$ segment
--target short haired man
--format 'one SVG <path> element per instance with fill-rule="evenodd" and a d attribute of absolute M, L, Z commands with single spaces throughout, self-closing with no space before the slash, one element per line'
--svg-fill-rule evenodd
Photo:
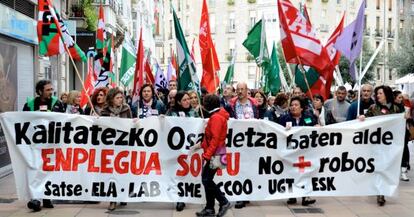
<path fill-rule="evenodd" d="M 373 89 L 374 89 L 372 85 L 368 84 L 364 84 L 361 88 L 361 93 L 360 100 L 361 98 L 359 113 L 360 115 L 364 115 L 370 106 L 375 103 L 373 99 L 372 100 Z M 357 118 L 358 110 L 358 98 L 357 100 L 353 101 L 350 106 L 347 113 L 347 121 L 349 120 L 353 120 Z"/>
<path fill-rule="evenodd" d="M 240 82 L 239 84 L 238 82 L 236 89 L 237 97 L 232 98 L 229 102 L 228 107 L 227 105 L 226 109 L 230 115 L 230 117 L 237 119 L 258 119 L 259 117 L 259 112 L 257 104 L 255 99 L 253 98 L 248 96 L 248 88 L 246 83 L 242 82 Z M 240 209 L 244 207 L 249 202 L 247 201 L 237 201 L 235 207 L 235 208 Z"/>
<path fill-rule="evenodd" d="M 236 90 L 237 94 L 237 97 L 232 98 L 229 102 L 229 104 L 226 109 L 229 113 L 231 118 L 240 119 L 251 119 L 255 118 L 257 119 L 259 118 L 259 114 L 256 101 L 254 98 L 248 96 L 248 88 L 246 83 L 242 82 L 237 84 Z"/>
<path fill-rule="evenodd" d="M 230 99 L 233 98 L 233 93 L 235 92 L 235 88 L 232 85 L 228 84 L 226 85 L 225 86 L 223 90 L 223 96 L 221 98 L 220 102 L 221 106 L 225 107 L 228 106 Z"/>
<path fill-rule="evenodd" d="M 170 91 L 174 89 L 177 90 L 177 81 L 175 80 L 170 80 L 168 84 L 168 90 Z"/>
<path fill-rule="evenodd" d="M 53 86 L 50 80 L 39 80 L 36 85 L 36 93 L 38 96 L 28 99 L 23 108 L 23 111 L 34 111 L 55 112 L 65 112 L 64 106 L 57 97 L 53 96 Z M 41 210 L 40 204 L 41 205 L 40 201 L 36 199 L 32 199 L 27 203 L 28 208 L 36 212 Z M 43 199 L 43 208 L 52 208 L 54 207 L 50 199 Z"/>
<path fill-rule="evenodd" d="M 343 86 L 339 86 L 335 93 L 335 98 L 330 99 L 325 102 L 326 116 L 326 124 L 330 124 L 342 122 L 346 121 L 348 109 L 350 105 L 346 100 L 347 92 L 346 88 Z"/>

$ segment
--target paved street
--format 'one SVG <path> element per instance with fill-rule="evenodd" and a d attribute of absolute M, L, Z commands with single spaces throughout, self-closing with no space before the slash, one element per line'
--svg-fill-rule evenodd
<path fill-rule="evenodd" d="M 408 174 L 411 179 L 411 182 L 400 182 L 399 196 L 395 198 L 387 198 L 387 204 L 383 207 L 377 206 L 375 197 L 329 197 L 317 198 L 317 203 L 307 208 L 299 205 L 291 206 L 287 206 L 284 200 L 260 202 L 253 202 L 243 209 L 231 209 L 226 216 L 231 217 L 288 217 L 293 216 L 302 217 L 306 216 L 313 217 L 319 217 L 323 216 L 330 217 L 410 217 L 414 216 L 414 172 L 412 169 Z M 115 211 L 110 213 L 107 210 L 108 203 L 92 204 L 55 204 L 55 209 L 43 209 L 42 211 L 35 213 L 26 208 L 26 202 L 17 200 L 13 173 L 0 179 L 0 217 L 19 217 L 23 216 L 44 217 L 69 217 L 74 216 L 78 217 L 119 216 L 160 217 L 186 217 L 195 216 L 195 212 L 201 209 L 201 205 L 187 205 L 184 211 L 180 212 L 175 211 L 175 206 L 171 203 L 129 203 L 127 206 L 119 208 Z M 414 160 L 414 155 L 410 157 Z"/>

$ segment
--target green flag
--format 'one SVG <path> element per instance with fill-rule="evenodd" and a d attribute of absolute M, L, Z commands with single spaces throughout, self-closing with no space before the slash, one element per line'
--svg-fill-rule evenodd
<path fill-rule="evenodd" d="M 228 68 L 224 79 L 224 83 L 227 84 L 232 84 L 234 73 L 234 68 L 236 56 L 236 52 L 234 52 L 232 58 L 232 60 Z"/>
<path fill-rule="evenodd" d="M 319 78 L 319 73 L 314 69 L 308 66 L 304 66 L 306 78 L 310 88 Z M 303 74 L 299 68 L 298 64 L 295 69 L 295 81 L 296 85 L 302 89 L 305 94 L 308 90 L 308 87 L 303 76 Z"/>
<path fill-rule="evenodd" d="M 122 48 L 121 66 L 120 69 L 120 81 L 124 86 L 128 86 L 131 81 L 133 77 L 135 72 L 136 54 L 136 50 L 130 37 L 128 33 L 127 35 L 126 33 Z"/>
<path fill-rule="evenodd" d="M 259 66 L 262 66 L 265 62 L 270 63 L 268 51 L 266 44 L 266 39 L 265 26 L 264 21 L 263 23 L 261 18 L 249 32 L 247 37 L 243 43 L 243 45 L 255 58 Z"/>
<path fill-rule="evenodd" d="M 191 57 L 181 26 L 174 9 L 173 10 L 174 23 L 175 31 L 177 48 L 178 74 L 179 72 L 178 87 L 179 90 L 197 90 L 199 86 L 199 80 L 196 73 L 196 68 L 194 63 Z"/>
<path fill-rule="evenodd" d="M 274 95 L 278 92 L 279 92 L 281 84 L 279 65 L 275 43 L 273 43 L 273 46 L 270 60 L 270 64 L 266 65 L 265 66 L 265 82 L 264 91 L 266 92 L 270 92 Z"/>

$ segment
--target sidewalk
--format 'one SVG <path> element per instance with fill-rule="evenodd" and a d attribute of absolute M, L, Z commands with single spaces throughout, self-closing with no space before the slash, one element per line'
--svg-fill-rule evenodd
<path fill-rule="evenodd" d="M 382 207 L 378 207 L 376 201 L 376 197 L 317 197 L 317 202 L 313 205 L 306 207 L 299 205 L 287 205 L 285 200 L 268 201 L 258 202 L 252 202 L 242 209 L 231 208 L 225 217 L 335 217 L 414 217 L 414 155 L 410 155 L 412 169 L 408 173 L 410 180 L 409 182 L 400 182 L 399 189 L 399 195 L 394 198 L 386 197 L 386 205 Z M 188 204 L 182 212 L 176 212 L 174 203 L 130 203 L 124 207 L 118 207 L 114 212 L 108 212 L 107 208 L 109 204 L 108 202 L 102 202 L 99 204 L 55 204 L 55 209 L 43 209 L 39 212 L 34 213 L 26 207 L 27 201 L 18 201 L 16 191 L 13 173 L 0 179 L 0 217 L 21 217 L 25 216 L 36 217 L 99 217 L 104 216 L 117 217 L 121 216 L 150 217 L 195 217 L 195 212 L 203 209 L 202 205 L 194 204 Z M 409 146 L 411 153 L 413 153 L 414 145 L 412 142 Z"/>
<path fill-rule="evenodd" d="M 387 202 L 383 208 L 377 206 L 375 197 L 319 197 L 314 205 L 307 208 L 299 205 L 291 206 L 286 205 L 285 200 L 258 202 L 252 202 L 242 209 L 232 209 L 227 213 L 226 217 L 288 217 L 292 216 L 303 217 L 320 217 L 324 216 L 331 217 L 414 217 L 414 170 L 409 171 L 410 182 L 400 182 L 399 196 L 395 198 L 386 198 Z M 55 204 L 55 209 L 42 209 L 42 211 L 34 213 L 27 209 L 25 201 L 18 201 L 16 193 L 13 173 L 0 180 L 0 217 L 19 217 L 23 216 L 44 217 L 70 217 L 74 216 L 78 217 L 123 216 L 152 217 L 193 217 L 195 212 L 200 210 L 203 206 L 199 205 L 187 204 L 186 208 L 181 212 L 175 211 L 175 204 L 171 203 L 131 203 L 110 213 L 107 210 L 108 203 L 104 202 L 97 204 Z"/>

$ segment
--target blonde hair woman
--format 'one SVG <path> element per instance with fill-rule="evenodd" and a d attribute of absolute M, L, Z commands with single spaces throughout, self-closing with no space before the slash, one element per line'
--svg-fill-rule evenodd
<path fill-rule="evenodd" d="M 73 114 L 84 114 L 84 112 L 82 108 L 80 108 L 80 103 L 81 99 L 80 92 L 75 90 L 71 90 L 68 95 L 67 104 L 66 113 Z"/>

